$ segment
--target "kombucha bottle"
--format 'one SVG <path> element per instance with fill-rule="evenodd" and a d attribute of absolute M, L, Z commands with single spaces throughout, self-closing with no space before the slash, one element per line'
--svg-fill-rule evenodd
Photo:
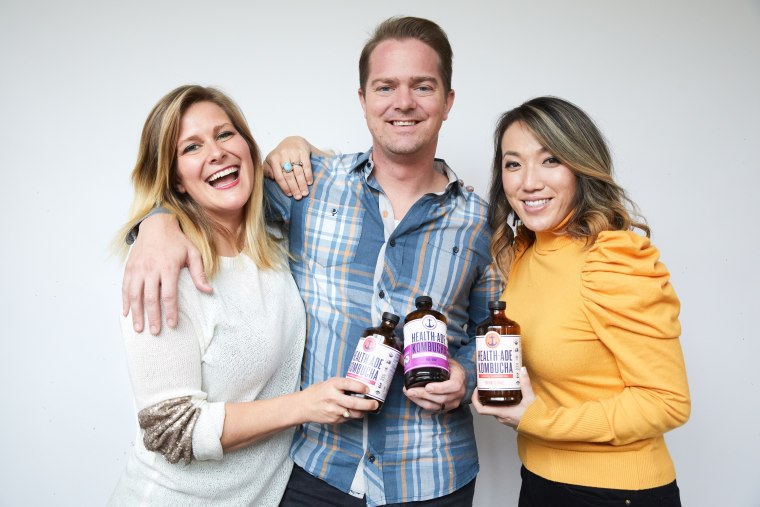
<path fill-rule="evenodd" d="M 447 329 L 447 318 L 442 314 L 432 309 L 432 299 L 428 296 L 418 296 L 415 301 L 416 309 L 406 316 L 404 326 L 404 379 L 406 388 L 421 387 L 430 382 L 448 381 L 450 375 L 449 371 Z"/>
<path fill-rule="evenodd" d="M 382 322 L 380 326 L 367 328 L 363 333 L 358 343 L 345 377 L 357 380 L 369 387 L 368 394 L 362 394 L 352 393 L 356 396 L 378 401 L 378 408 L 372 413 L 378 414 L 382 408 L 394 376 L 401 354 L 401 346 L 400 341 L 394 331 L 400 319 L 397 315 L 386 311 L 382 316 Z"/>
<path fill-rule="evenodd" d="M 516 405 L 523 399 L 520 388 L 519 372 L 522 365 L 520 327 L 516 322 L 509 319 L 505 313 L 506 305 L 504 301 L 491 301 L 488 306 L 491 312 L 490 317 L 476 328 L 477 370 L 477 381 L 479 402 L 485 405 Z"/>

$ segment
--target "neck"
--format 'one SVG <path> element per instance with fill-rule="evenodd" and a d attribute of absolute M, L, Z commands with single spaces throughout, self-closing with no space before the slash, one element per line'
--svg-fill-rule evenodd
<path fill-rule="evenodd" d="M 395 219 L 400 220 L 417 200 L 425 194 L 443 191 L 448 183 L 448 177 L 434 169 L 434 154 L 427 154 L 423 157 L 411 156 L 389 156 L 379 150 L 373 150 L 374 175 L 392 205 Z"/>
<path fill-rule="evenodd" d="M 229 240 L 228 238 L 217 235 L 216 240 L 217 254 L 224 257 L 233 257 L 237 256 L 240 252 L 240 250 L 235 243 Z"/>
<path fill-rule="evenodd" d="M 240 249 L 238 245 L 238 239 L 240 236 L 240 231 L 242 224 L 242 220 L 214 220 L 218 226 L 224 229 L 228 234 L 218 230 L 214 230 L 214 240 L 216 245 L 217 253 L 222 256 L 228 257 L 232 257 L 236 256 L 240 253 Z"/>

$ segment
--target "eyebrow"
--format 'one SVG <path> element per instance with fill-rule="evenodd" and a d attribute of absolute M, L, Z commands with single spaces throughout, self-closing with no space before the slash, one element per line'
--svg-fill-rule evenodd
<path fill-rule="evenodd" d="M 215 126 L 213 130 L 215 134 L 222 130 L 226 125 L 236 130 L 234 125 L 228 122 L 226 122 L 219 125 Z M 195 134 L 183 139 L 179 139 L 177 142 L 178 145 L 191 140 L 195 139 L 199 139 L 199 136 L 196 134 Z"/>
<path fill-rule="evenodd" d="M 434 76 L 422 75 L 424 76 L 413 76 L 410 80 L 412 84 L 418 84 L 422 82 L 432 82 L 438 84 L 440 80 Z M 381 77 L 372 80 L 369 84 L 372 85 L 383 83 L 396 83 L 400 81 L 398 78 L 385 77 Z"/>
<path fill-rule="evenodd" d="M 508 150 L 503 153 L 502 158 L 502 159 L 508 155 L 513 156 L 519 157 L 520 153 L 515 151 L 509 150 Z M 549 154 L 553 153 L 545 147 L 542 146 L 540 150 L 537 150 L 536 154 L 537 153 L 551 153 Z"/>
<path fill-rule="evenodd" d="M 411 79 L 412 82 L 416 84 L 422 82 L 430 81 L 436 83 L 440 82 L 439 81 L 435 76 L 416 76 Z"/>

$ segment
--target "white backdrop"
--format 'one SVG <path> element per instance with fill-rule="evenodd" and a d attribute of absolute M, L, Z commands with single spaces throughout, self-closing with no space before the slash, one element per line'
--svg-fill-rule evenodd
<path fill-rule="evenodd" d="M 131 193 L 129 178 L 144 117 L 159 97 L 175 86 L 188 82 L 219 86 L 240 103 L 264 152 L 285 135 L 299 132 L 321 147 L 356 152 L 371 144 L 356 95 L 358 54 L 372 27 L 391 14 L 418 15 L 436 20 L 448 33 L 455 51 L 454 82 L 457 100 L 441 135 L 438 154 L 483 195 L 487 192 L 492 129 L 498 114 L 536 95 L 553 94 L 576 102 L 597 120 L 613 147 L 618 175 L 647 218 L 682 302 L 683 343 L 694 404 L 690 422 L 668 435 L 685 506 L 760 506 L 760 396 L 757 377 L 758 335 L 756 329 L 758 284 L 756 219 L 760 137 L 760 1 L 536 1 L 287 1 L 264 3 L 237 1 L 78 1 L 0 0 L 0 164 L 5 181 L 0 207 L 2 234 L 0 253 L 0 317 L 3 351 L 0 375 L 3 413 L 0 423 L 0 505 L 104 505 L 129 455 L 134 435 L 134 415 L 118 324 L 121 265 L 108 251 L 108 242 L 125 219 Z M 486 418 L 476 419 L 482 470 L 477 481 L 476 506 L 516 505 L 519 477 L 513 431 Z"/>

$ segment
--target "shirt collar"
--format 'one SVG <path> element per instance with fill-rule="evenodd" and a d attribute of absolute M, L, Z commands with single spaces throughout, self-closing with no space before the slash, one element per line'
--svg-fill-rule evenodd
<path fill-rule="evenodd" d="M 434 168 L 447 177 L 448 183 L 446 187 L 443 191 L 434 193 L 434 195 L 438 195 L 442 196 L 450 193 L 455 196 L 458 195 L 463 195 L 458 177 L 443 159 L 434 158 Z M 362 171 L 365 179 L 369 183 L 375 178 L 371 175 L 374 169 L 374 163 L 372 157 L 372 147 L 366 152 L 360 154 L 352 167 L 351 171 Z"/>

